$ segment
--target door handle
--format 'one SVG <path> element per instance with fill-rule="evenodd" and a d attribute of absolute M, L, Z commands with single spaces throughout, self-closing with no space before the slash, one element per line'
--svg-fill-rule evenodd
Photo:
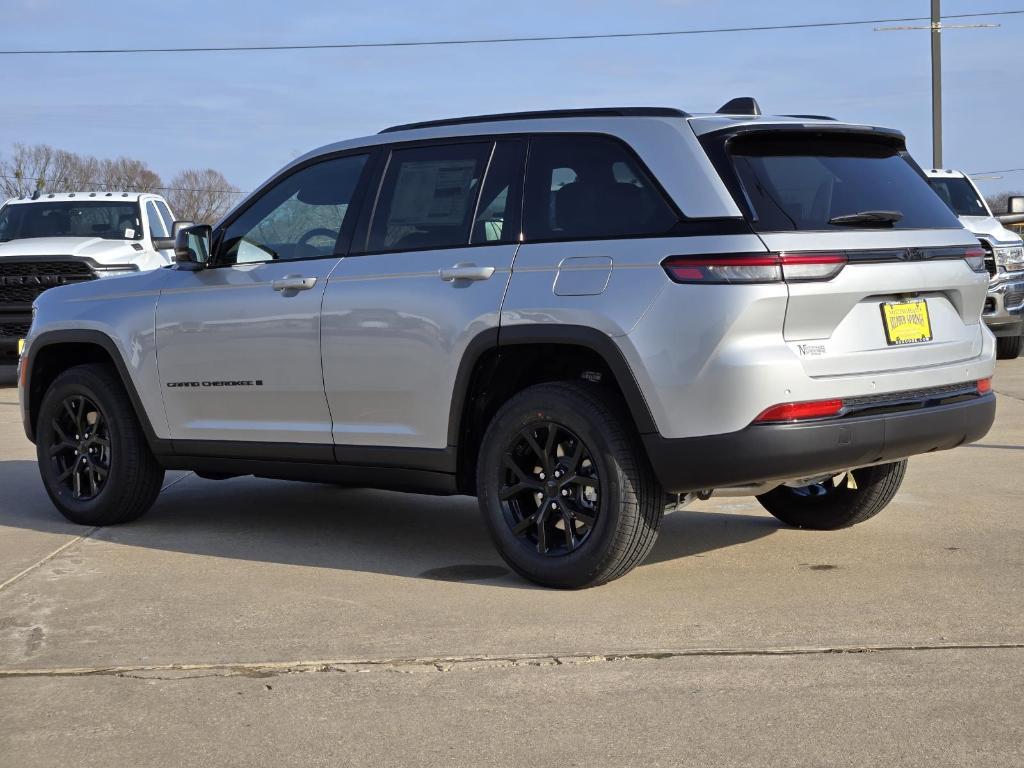
<path fill-rule="evenodd" d="M 441 280 L 447 282 L 452 282 L 458 280 L 479 281 L 489 279 L 496 271 L 494 267 L 480 267 L 473 264 L 457 264 L 452 267 L 439 269 L 439 275 Z"/>
<path fill-rule="evenodd" d="M 316 285 L 317 277 L 287 276 L 288 277 L 273 280 L 271 284 L 273 290 L 281 292 L 310 290 Z"/>

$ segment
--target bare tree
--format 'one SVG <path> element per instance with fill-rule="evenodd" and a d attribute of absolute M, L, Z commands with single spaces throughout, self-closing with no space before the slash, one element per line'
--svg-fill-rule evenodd
<path fill-rule="evenodd" d="M 92 188 L 123 191 L 155 191 L 163 185 L 159 176 L 140 161 L 124 157 L 111 160 L 99 160 L 94 157 L 57 149 L 47 145 L 32 145 L 16 144 L 9 158 L 0 161 L 0 188 L 6 196 L 28 195 L 37 190 L 49 192 L 82 191 Z"/>
<path fill-rule="evenodd" d="M 222 217 L 237 199 L 239 194 L 238 188 L 228 182 L 220 172 L 212 169 L 189 169 L 180 172 L 173 178 L 167 191 L 168 201 L 177 218 L 212 224 Z"/>
<path fill-rule="evenodd" d="M 992 195 L 987 195 L 985 199 L 993 213 L 997 216 L 1007 213 L 1008 205 L 1008 198 L 1011 196 L 1019 196 L 1024 195 L 1024 192 L 1014 191 L 1006 191 Z"/>
<path fill-rule="evenodd" d="M 98 161 L 96 184 L 107 190 L 141 192 L 156 192 L 161 188 L 162 182 L 159 176 L 145 165 L 142 161 L 131 159 L 123 156 L 112 160 L 109 159 Z"/>
<path fill-rule="evenodd" d="M 114 159 L 101 159 L 54 148 L 48 145 L 33 145 L 15 144 L 8 157 L 0 156 L 0 199 L 33 194 L 37 190 L 45 192 L 81 191 L 92 189 L 134 192 L 164 192 L 177 216 L 203 223 L 215 223 L 240 196 L 238 188 L 229 183 L 221 173 L 212 169 L 190 169 L 179 172 L 168 187 L 164 187 L 161 177 L 142 161 L 122 156 Z"/>

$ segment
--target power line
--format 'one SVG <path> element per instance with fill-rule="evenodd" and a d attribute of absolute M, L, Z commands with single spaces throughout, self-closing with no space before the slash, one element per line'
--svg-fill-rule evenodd
<path fill-rule="evenodd" d="M 186 53 L 215 52 L 246 52 L 426 47 L 565 41 L 574 41 L 645 38 L 747 32 L 757 32 L 840 27 L 889 23 L 930 21 L 930 17 L 905 17 L 897 18 L 868 19 L 740 27 L 729 27 L 660 31 L 559 35 L 448 39 L 434 40 L 308 44 L 195 47 L 79 49 L 0 50 L 0 55 L 12 56 L 31 55 Z M 1024 14 L 1023 9 L 943 15 L 943 19 L 973 18 L 1017 15 Z"/>
<path fill-rule="evenodd" d="M 1006 169 L 978 172 L 969 173 L 968 176 L 982 176 L 1000 174 L 1009 173 L 1024 172 L 1024 168 L 1015 168 L 1011 169 Z"/>

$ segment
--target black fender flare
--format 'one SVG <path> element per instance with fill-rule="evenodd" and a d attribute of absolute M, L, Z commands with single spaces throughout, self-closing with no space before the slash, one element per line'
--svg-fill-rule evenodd
<path fill-rule="evenodd" d="M 24 394 L 30 400 L 25 410 L 25 431 L 30 440 L 35 441 L 35 422 L 37 414 L 33 412 L 31 395 L 32 389 L 32 379 L 40 352 L 49 347 L 60 344 L 90 345 L 101 348 L 111 360 L 130 399 L 133 408 L 152 451 L 156 454 L 165 454 L 172 453 L 170 440 L 157 437 L 131 376 L 118 347 L 112 338 L 101 331 L 88 329 L 67 329 L 42 332 L 33 339 L 30 349 L 31 355 L 24 374 Z"/>
<path fill-rule="evenodd" d="M 465 350 L 456 375 L 449 418 L 448 443 L 452 447 L 458 445 L 467 398 L 473 374 L 479 361 L 485 353 L 508 347 L 533 344 L 563 344 L 583 347 L 591 350 L 602 358 L 614 376 L 624 397 L 638 433 L 642 435 L 658 433 L 654 419 L 630 366 L 612 337 L 592 327 L 567 324 L 536 324 L 505 326 L 484 330 L 472 339 Z"/>

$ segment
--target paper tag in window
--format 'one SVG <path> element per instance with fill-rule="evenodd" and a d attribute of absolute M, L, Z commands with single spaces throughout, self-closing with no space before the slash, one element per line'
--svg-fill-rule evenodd
<path fill-rule="evenodd" d="M 126 239 L 130 239 L 134 238 L 135 234 L 135 230 L 131 228 L 127 228 L 124 232 L 125 232 L 124 236 Z"/>

